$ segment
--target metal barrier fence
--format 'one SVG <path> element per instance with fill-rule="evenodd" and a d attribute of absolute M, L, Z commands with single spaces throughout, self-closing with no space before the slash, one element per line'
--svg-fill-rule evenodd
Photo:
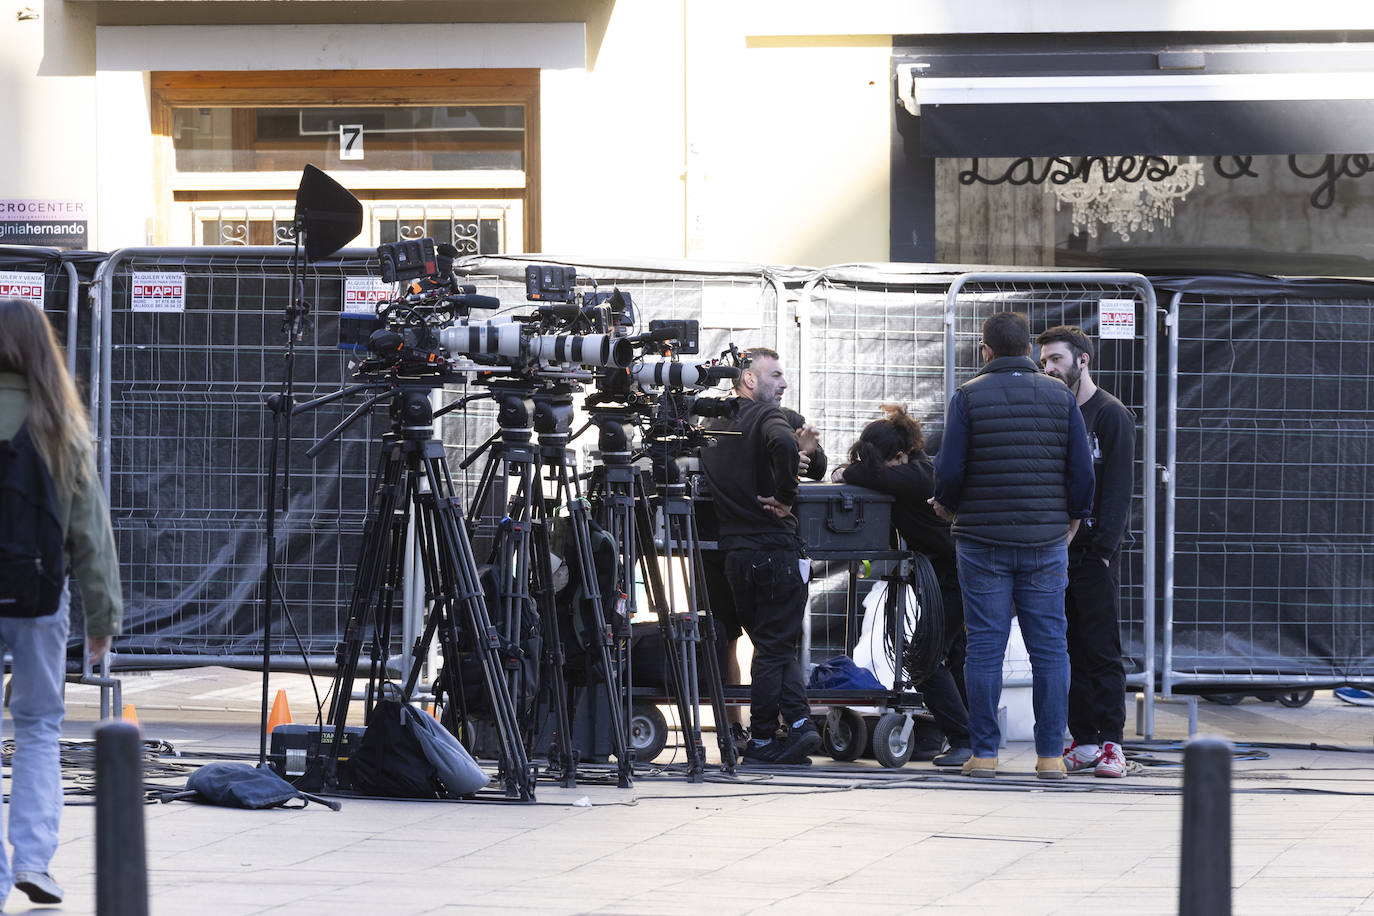
<path fill-rule="evenodd" d="M 937 434 L 952 386 L 975 370 L 978 325 L 994 309 L 1027 311 L 1036 330 L 1063 322 L 1081 325 L 1097 340 L 1102 299 L 1131 300 L 1132 335 L 1102 341 L 1094 378 L 1135 411 L 1140 425 L 1136 491 L 1123 568 L 1123 640 L 1132 684 L 1200 692 L 1256 683 L 1272 687 L 1374 681 L 1374 642 L 1359 618 L 1374 601 L 1374 513 L 1367 479 L 1374 425 L 1369 398 L 1374 360 L 1374 285 L 1275 284 L 1246 277 L 1225 288 L 1153 282 L 1170 293 L 1167 372 L 1156 372 L 1154 290 L 1134 274 L 944 274 L 867 266 L 808 270 L 729 265 L 552 261 L 632 293 L 641 326 L 653 318 L 701 318 L 701 358 L 714 357 L 730 343 L 779 349 L 800 409 L 821 432 L 834 467 L 882 401 L 903 402 Z M 290 251 L 282 248 L 127 249 L 110 255 L 95 277 L 90 313 L 79 297 L 92 254 L 0 245 L 0 271 L 42 273 L 43 299 L 79 379 L 89 378 L 130 610 L 122 654 L 170 664 L 257 663 L 260 649 L 268 414 L 263 401 L 281 385 Z M 344 402 L 294 419 L 290 508 L 281 519 L 283 589 L 308 655 L 332 652 L 346 610 L 355 552 L 384 417 L 366 417 L 313 464 L 303 450 L 352 409 Z M 347 380 L 350 354 L 337 348 L 339 304 L 347 278 L 374 275 L 373 251 L 348 250 L 306 272 L 306 299 L 314 305 L 314 326 L 297 350 L 297 400 L 330 392 Z M 498 295 L 507 310 L 525 310 L 523 267 L 550 258 L 470 258 L 458 264 L 482 293 Z M 458 466 L 493 430 L 491 407 L 480 402 L 441 421 L 441 434 L 465 493 L 480 469 Z M 183 310 L 134 309 L 134 274 L 184 275 Z M 826 580 L 813 591 L 815 651 L 834 651 L 844 589 Z M 1157 442 L 1166 448 L 1160 478 L 1166 497 L 1158 527 L 1154 505 Z M 1160 664 L 1156 664 L 1154 608 L 1161 594 Z M 472 393 L 456 385 L 443 399 Z"/>
<path fill-rule="evenodd" d="M 1166 466 L 1169 470 L 1164 550 L 1164 690 L 1223 691 L 1253 685 L 1326 687 L 1374 679 L 1374 635 L 1363 621 L 1374 601 L 1374 495 L 1369 478 L 1374 449 L 1374 285 L 1339 281 L 1202 278 L 1174 284 L 1169 310 Z"/>
<path fill-rule="evenodd" d="M 1092 363 L 1093 381 L 1123 402 L 1136 415 L 1138 434 L 1131 512 L 1122 547 L 1121 570 L 1121 626 L 1128 684 L 1146 687 L 1142 733 L 1152 735 L 1155 674 L 1155 465 L 1157 414 L 1156 302 L 1153 288 L 1143 276 L 1124 273 L 987 273 L 963 274 L 951 284 L 947 293 L 944 388 L 947 403 L 957 385 L 973 376 L 982 366 L 979 348 L 982 324 L 993 312 L 1011 310 L 1026 313 L 1034 334 L 1060 324 L 1081 326 L 1098 348 Z"/>
<path fill-rule="evenodd" d="M 96 356 L 100 385 L 98 429 L 127 601 L 123 656 L 152 656 L 162 664 L 260 664 L 270 419 L 265 399 L 281 389 L 286 341 L 282 326 L 290 294 L 290 250 L 276 247 L 125 249 L 111 254 L 97 275 L 93 296 L 107 328 Z M 364 513 L 381 434 L 389 427 L 382 409 L 356 423 L 312 463 L 304 449 L 342 421 L 355 405 L 342 400 L 293 417 L 293 448 L 281 463 L 290 476 L 288 509 L 277 519 L 282 600 L 299 631 L 299 648 L 287 640 L 282 651 L 326 662 L 343 629 Z M 779 314 L 781 282 L 759 271 L 660 270 L 601 264 L 577 265 L 581 273 L 631 293 L 642 319 L 698 316 L 712 294 L 757 299 L 757 320 L 747 345 L 787 346 Z M 304 299 L 313 306 L 312 323 L 296 350 L 296 403 L 327 394 L 347 384 L 352 351 L 339 349 L 339 313 L 348 279 L 377 273 L 373 251 L 347 250 L 306 269 Z M 436 422 L 462 494 L 470 497 L 482 466 L 461 470 L 462 463 L 496 428 L 491 403 L 478 401 Z M 523 267 L 537 258 L 471 258 L 457 265 L 479 292 L 500 297 L 506 310 L 527 311 Z M 702 356 L 713 355 L 737 336 L 734 328 L 715 328 L 702 332 Z M 166 280 L 177 290 L 175 303 L 148 303 L 147 283 Z M 466 383 L 446 387 L 443 401 L 482 391 Z"/>

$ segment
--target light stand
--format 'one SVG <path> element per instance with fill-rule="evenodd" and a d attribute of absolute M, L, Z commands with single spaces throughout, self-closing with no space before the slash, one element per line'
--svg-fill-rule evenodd
<path fill-rule="evenodd" d="M 290 476 L 291 413 L 294 402 L 295 343 L 302 339 L 310 324 L 310 304 L 304 294 L 304 267 L 310 263 L 331 256 L 360 233 L 362 222 L 362 206 L 353 195 L 315 166 L 306 165 L 298 188 L 293 223 L 294 247 L 291 261 L 290 294 L 283 325 L 287 338 L 284 375 L 281 392 L 267 397 L 267 408 L 273 414 L 269 451 L 265 538 L 266 558 L 263 616 L 263 649 L 259 768 L 266 768 L 267 760 L 272 624 L 275 594 L 279 586 L 276 574 L 276 518 L 278 509 L 274 496 L 275 492 L 284 418 L 286 467 L 281 494 L 281 510 L 289 508 Z"/>

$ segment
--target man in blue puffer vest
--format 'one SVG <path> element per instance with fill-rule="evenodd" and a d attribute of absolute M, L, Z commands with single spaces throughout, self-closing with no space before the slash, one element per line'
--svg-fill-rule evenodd
<path fill-rule="evenodd" d="M 1014 311 L 993 314 L 982 326 L 983 370 L 957 389 L 948 407 L 943 441 L 935 463 L 937 478 L 932 506 L 952 523 L 967 631 L 965 674 L 973 755 L 963 766 L 964 776 L 995 776 L 1000 733 L 997 718 L 1004 657 L 1012 616 L 1016 614 L 1032 664 L 1037 776 L 1062 779 L 1066 772 L 1061 758 L 1070 676 L 1063 595 L 1067 584 L 1067 545 L 1082 519 L 1091 514 L 1094 482 L 1091 454 L 1081 413 L 1072 394 L 1061 382 L 1042 373 L 1030 356 L 1031 338 L 1027 317 Z"/>

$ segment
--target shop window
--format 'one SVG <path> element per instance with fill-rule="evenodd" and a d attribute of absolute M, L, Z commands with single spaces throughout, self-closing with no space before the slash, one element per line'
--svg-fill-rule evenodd
<path fill-rule="evenodd" d="M 466 254 L 510 253 L 537 248 L 538 185 L 532 178 L 538 171 L 538 70 L 434 70 L 430 71 L 302 71 L 267 73 L 154 73 L 152 98 L 160 200 L 155 237 L 162 244 L 227 245 L 291 245 L 294 195 L 302 167 L 310 163 L 335 175 L 365 206 L 364 232 L 353 245 L 363 247 L 428 234 Z"/>

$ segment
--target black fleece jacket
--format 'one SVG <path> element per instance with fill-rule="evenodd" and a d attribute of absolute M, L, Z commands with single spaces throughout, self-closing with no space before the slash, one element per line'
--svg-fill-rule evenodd
<path fill-rule="evenodd" d="M 735 415 L 712 429 L 717 433 L 713 443 L 700 450 L 701 465 L 714 497 L 721 550 L 729 550 L 744 546 L 800 547 L 797 519 L 793 514 L 779 518 L 765 510 L 758 502 L 758 496 L 772 496 L 785 505 L 792 505 L 797 497 L 799 456 L 795 432 L 777 404 L 739 398 Z"/>

